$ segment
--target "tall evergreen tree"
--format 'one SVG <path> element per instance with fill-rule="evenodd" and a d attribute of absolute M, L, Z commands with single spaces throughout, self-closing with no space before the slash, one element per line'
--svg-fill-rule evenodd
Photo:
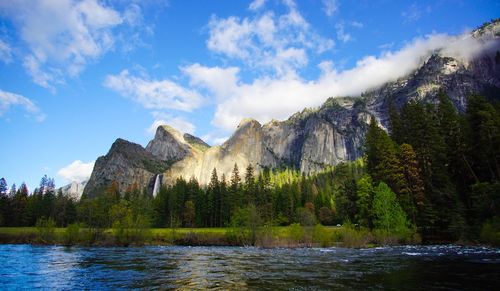
<path fill-rule="evenodd" d="M 208 222 L 208 226 L 212 227 L 216 225 L 219 220 L 220 208 L 220 190 L 218 177 L 216 168 L 214 168 L 212 172 L 210 182 L 207 188 L 208 211 L 209 213 Z"/>
<path fill-rule="evenodd" d="M 255 197 L 256 191 L 255 183 L 254 170 L 253 165 L 249 164 L 246 169 L 245 174 L 245 182 L 244 186 L 245 196 L 244 198 L 245 204 L 252 203 L 256 202 L 255 201 Z"/>
<path fill-rule="evenodd" d="M 241 179 L 239 175 L 239 170 L 237 165 L 235 162 L 231 177 L 230 185 L 229 186 L 230 204 L 230 208 L 231 216 L 237 208 L 238 207 L 243 204 L 243 200 L 241 188 Z"/>
<path fill-rule="evenodd" d="M 396 145 L 385 131 L 378 126 L 374 118 L 372 118 L 366 137 L 365 148 L 365 153 L 367 157 L 367 169 L 375 184 L 382 182 L 387 183 L 394 191 L 399 192 L 398 184 L 401 179 L 398 169 L 399 162 L 397 154 L 397 149 Z"/>
<path fill-rule="evenodd" d="M 359 225 L 366 227 L 372 227 L 372 204 L 374 192 L 371 176 L 366 175 L 357 181 L 357 192 L 356 207 L 357 209 L 356 220 Z"/>
<path fill-rule="evenodd" d="M 447 166 L 449 162 L 446 150 L 446 144 L 443 137 L 440 133 L 439 124 L 439 120 L 436 116 L 436 111 L 433 105 L 429 104 L 424 105 L 417 102 L 409 102 L 403 108 L 401 114 L 401 120 L 404 127 L 404 133 L 403 142 L 410 144 L 414 149 L 417 155 L 418 163 L 422 170 L 425 192 L 425 206 L 422 212 L 422 223 L 424 236 L 430 238 L 448 238 L 457 236 L 463 226 L 452 226 L 456 223 L 462 221 L 461 216 L 461 205 L 457 195 L 455 187 L 451 181 Z"/>
<path fill-rule="evenodd" d="M 412 146 L 408 144 L 402 144 L 400 147 L 399 156 L 401 176 L 401 179 L 398 186 L 399 190 L 398 200 L 406 214 L 413 224 L 413 225 L 417 225 L 417 214 L 422 211 L 425 205 L 425 195 L 424 182 L 422 178 L 420 168 L 419 169 L 417 158 Z"/>

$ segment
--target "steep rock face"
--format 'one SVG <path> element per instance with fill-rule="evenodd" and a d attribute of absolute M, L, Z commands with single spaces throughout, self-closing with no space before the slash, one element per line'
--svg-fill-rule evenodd
<path fill-rule="evenodd" d="M 161 160 L 168 161 L 177 161 L 182 159 L 188 155 L 191 151 L 189 146 L 181 133 L 171 127 L 167 125 L 160 125 L 157 129 L 154 139 L 149 142 L 146 148 L 146 150 Z"/>
<path fill-rule="evenodd" d="M 354 160 L 362 155 L 365 136 L 371 116 L 375 117 L 381 127 L 390 130 L 388 108 L 392 102 L 399 108 L 411 100 L 436 103 L 438 94 L 441 89 L 449 96 L 459 111 L 463 112 L 466 108 L 466 97 L 471 93 L 483 94 L 490 97 L 500 92 L 500 22 L 496 23 L 472 32 L 472 36 L 488 44 L 487 48 L 480 54 L 468 59 L 453 57 L 446 51 L 436 51 L 426 59 L 418 69 L 406 76 L 354 97 L 330 98 L 320 107 L 315 109 L 305 109 L 284 121 L 272 121 L 263 125 L 252 119 L 244 119 L 230 138 L 220 146 L 210 147 L 200 139 L 188 134 L 182 134 L 168 126 L 159 126 L 155 137 L 144 150 L 139 145 L 131 146 L 131 150 L 113 150 L 115 144 L 107 155 L 98 159 L 85 193 L 111 182 L 117 180 L 122 188 L 136 181 L 141 185 L 155 184 L 151 179 L 157 174 L 164 172 L 162 183 L 172 184 L 178 177 L 190 178 L 195 177 L 203 186 L 209 183 L 212 170 L 216 169 L 220 178 L 223 174 L 229 179 L 235 163 L 239 168 L 241 174 L 250 163 L 259 171 L 264 167 L 292 167 L 306 173 L 318 171 L 329 165 L 335 165 L 343 161 Z M 162 172 L 160 167 L 151 171 L 138 162 L 138 155 L 153 163 L 166 163 L 172 166 Z"/>
<path fill-rule="evenodd" d="M 62 187 L 58 189 L 58 191 L 60 190 L 64 196 L 68 197 L 74 200 L 75 201 L 79 201 L 83 193 L 84 189 L 87 184 L 88 180 L 83 181 L 79 183 L 79 182 L 74 181 L 69 184 Z"/>
<path fill-rule="evenodd" d="M 262 126 L 256 120 L 250 119 L 245 119 L 240 124 L 235 132 L 223 145 L 210 148 L 203 152 L 194 152 L 186 158 L 174 164 L 167 172 L 164 176 L 165 183 L 172 183 L 179 177 L 183 177 L 187 179 L 194 177 L 202 184 L 207 184 L 210 180 L 211 174 L 214 167 L 217 171 L 220 178 L 224 174 L 228 179 L 236 163 L 240 169 L 246 168 L 250 162 L 255 166 L 259 166 L 262 159 Z"/>
<path fill-rule="evenodd" d="M 377 89 L 367 92 L 361 96 L 366 100 L 368 110 L 377 117 L 382 126 L 387 128 L 389 124 L 388 108 L 392 101 L 399 109 L 410 100 L 415 100 L 424 102 L 437 103 L 438 92 L 442 90 L 449 96 L 459 112 L 465 112 L 467 96 L 472 93 L 481 94 L 493 99 L 500 91 L 500 21 L 496 22 L 476 30 L 470 35 L 484 45 L 483 49 L 479 54 L 471 56 L 467 59 L 450 56 L 450 51 L 437 51 L 428 58 L 419 69 L 409 75 L 384 85 Z"/>
<path fill-rule="evenodd" d="M 180 177 L 187 179 L 194 177 L 202 184 L 208 184 L 214 167 L 219 176 L 225 175 L 228 180 L 236 163 L 241 173 L 251 163 L 257 172 L 264 168 L 287 167 L 297 168 L 306 173 L 317 171 L 328 165 L 334 165 L 340 162 L 356 159 L 362 154 L 362 146 L 369 118 L 369 114 L 365 111 L 361 103 L 355 105 L 355 98 L 342 98 L 340 99 L 331 99 L 318 110 L 305 110 L 282 122 L 272 121 L 262 126 L 258 121 L 251 119 L 242 120 L 234 134 L 221 146 L 213 147 L 202 153 L 197 153 L 173 164 L 171 168 L 164 175 L 166 183 L 170 184 Z"/>
<path fill-rule="evenodd" d="M 150 187 L 151 182 L 156 174 L 164 172 L 171 164 L 167 161 L 162 161 L 139 145 L 122 139 L 117 139 L 113 144 L 107 154 L 98 158 L 95 164 L 90 178 L 83 192 L 83 196 L 91 198 L 101 193 L 113 182 L 117 182 L 120 191 L 124 191 L 129 187 L 135 184 L 141 189 L 145 187 Z"/>

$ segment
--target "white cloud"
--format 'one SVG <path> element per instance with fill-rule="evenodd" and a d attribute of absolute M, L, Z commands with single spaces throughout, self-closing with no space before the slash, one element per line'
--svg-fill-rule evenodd
<path fill-rule="evenodd" d="M 249 8 L 251 10 L 257 10 L 263 7 L 266 1 L 267 0 L 254 0 L 254 1 L 250 3 Z"/>
<path fill-rule="evenodd" d="M 358 61 L 355 67 L 348 70 L 336 71 L 331 61 L 323 62 L 318 66 L 322 73 L 317 80 L 303 80 L 296 71 L 291 71 L 285 75 L 265 75 L 246 83 L 239 79 L 239 69 L 235 67 L 223 68 L 217 67 L 211 68 L 197 64 L 184 68 L 184 72 L 192 81 L 192 85 L 208 89 L 214 100 L 219 100 L 212 123 L 218 127 L 228 131 L 233 130 L 242 118 L 249 117 L 255 118 L 261 122 L 267 122 L 274 118 L 283 119 L 306 107 L 313 107 L 321 105 L 326 98 L 333 96 L 357 96 L 361 93 L 408 74 L 417 68 L 436 50 L 441 50 L 445 54 L 466 59 L 483 49 L 486 45 L 474 39 L 461 36 L 455 37 L 439 34 L 435 34 L 422 38 L 416 38 L 401 49 L 393 52 L 384 52 L 378 56 L 367 56 Z M 227 77 L 215 77 L 208 72 L 216 72 L 220 76 Z"/>
<path fill-rule="evenodd" d="M 80 160 L 75 160 L 70 164 L 60 169 L 57 173 L 58 176 L 64 179 L 66 183 L 70 183 L 74 181 L 80 183 L 90 178 L 95 162 L 93 161 L 85 163 Z"/>
<path fill-rule="evenodd" d="M 11 62 L 12 60 L 12 50 L 8 43 L 0 39 L 0 60 L 5 63 L 7 64 Z"/>
<path fill-rule="evenodd" d="M 130 98 L 144 107 L 150 109 L 172 109 L 186 111 L 190 111 L 200 106 L 202 102 L 202 96 L 194 90 L 187 89 L 170 80 L 154 80 L 144 76 L 137 77 L 130 74 L 127 70 L 123 70 L 119 75 L 108 75 L 104 81 L 104 85 L 122 95 Z"/>
<path fill-rule="evenodd" d="M 75 77 L 82 71 L 89 62 L 97 59 L 112 48 L 115 42 L 113 29 L 125 22 L 130 24 L 140 18 L 137 11 L 128 10 L 123 16 L 116 10 L 96 0 L 85 0 L 81 1 L 63 0 L 58 1 L 44 0 L 39 1 L 21 0 L 13 0 L 11 1 L 0 1 L 0 12 L 8 18 L 12 19 L 20 35 L 20 39 L 27 44 L 27 52 L 22 56 L 24 66 L 27 72 L 38 85 L 54 90 L 54 83 L 63 83 L 65 76 Z"/>
<path fill-rule="evenodd" d="M 344 23 L 337 23 L 335 26 L 336 31 L 337 35 L 337 38 L 341 41 L 345 43 L 347 42 L 352 41 L 352 37 L 349 33 L 345 32 L 345 28 Z"/>
<path fill-rule="evenodd" d="M 196 127 L 191 123 L 182 117 L 173 117 L 163 112 L 154 111 L 152 114 L 155 119 L 151 126 L 146 130 L 148 134 L 153 135 L 156 133 L 157 128 L 161 125 L 168 125 L 179 131 L 183 133 L 188 133 L 193 135 Z"/>
<path fill-rule="evenodd" d="M 237 75 L 240 71 L 240 69 L 236 67 L 223 68 L 219 67 L 206 67 L 197 63 L 192 65 L 181 68 L 184 74 L 188 75 L 190 79 L 190 85 L 205 88 L 211 90 L 218 99 L 229 97 L 234 93 L 237 87 L 238 79 Z"/>
<path fill-rule="evenodd" d="M 21 95 L 0 90 L 0 117 L 4 115 L 11 107 L 16 106 L 20 106 L 30 115 L 34 116 L 38 122 L 42 122 L 46 117 L 44 113 L 35 105 L 33 101 Z"/>
<path fill-rule="evenodd" d="M 288 12 L 280 16 L 270 11 L 251 17 L 240 18 L 233 16 L 225 18 L 212 17 L 208 24 L 209 32 L 209 37 L 207 41 L 207 47 L 212 51 L 229 58 L 241 61 L 247 66 L 274 72 L 280 75 L 285 75 L 294 70 L 305 66 L 309 63 L 308 54 L 313 53 L 320 54 L 330 49 L 334 46 L 333 40 L 321 37 L 312 30 L 310 26 L 297 9 L 297 5 L 293 0 L 283 1 Z"/>
<path fill-rule="evenodd" d="M 325 13 L 327 16 L 331 16 L 336 12 L 337 12 L 339 8 L 339 4 L 337 0 L 323 0 L 323 9 Z"/>

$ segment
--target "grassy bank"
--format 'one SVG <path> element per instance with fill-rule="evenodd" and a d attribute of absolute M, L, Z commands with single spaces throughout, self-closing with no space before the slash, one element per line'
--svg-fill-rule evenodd
<path fill-rule="evenodd" d="M 401 243 L 419 243 L 418 237 L 404 238 L 388 235 L 373 233 L 367 230 L 357 229 L 350 227 L 328 227 L 319 225 L 308 227 L 303 227 L 297 224 L 286 226 L 260 227 L 256 229 L 236 228 L 173 228 L 135 229 L 91 229 L 75 226 L 64 228 L 20 227 L 0 227 L 0 243 L 4 244 L 11 243 L 74 245 L 117 246 L 142 245 L 184 245 L 197 246 L 201 245 L 216 246 L 236 246 L 253 245 L 263 247 L 329 247 L 333 246 L 350 247 L 366 247 L 378 245 L 393 245 Z"/>

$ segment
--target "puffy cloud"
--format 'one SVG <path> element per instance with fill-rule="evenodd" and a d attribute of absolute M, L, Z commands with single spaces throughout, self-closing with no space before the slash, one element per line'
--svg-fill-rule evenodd
<path fill-rule="evenodd" d="M 215 100 L 219 100 L 212 123 L 220 128 L 227 130 L 233 130 L 242 118 L 249 117 L 255 118 L 262 122 L 267 122 L 274 118 L 283 119 L 306 107 L 313 107 L 321 105 L 326 98 L 333 96 L 356 96 L 367 90 L 378 87 L 387 82 L 395 80 L 410 73 L 419 67 L 433 52 L 440 50 L 444 54 L 467 59 L 491 44 L 485 44 L 473 38 L 461 36 L 456 37 L 440 34 L 435 34 L 422 38 L 416 38 L 401 49 L 393 52 L 384 52 L 378 56 L 367 56 L 358 61 L 354 68 L 341 71 L 336 70 L 331 62 L 327 61 L 323 62 L 318 66 L 322 73 L 320 77 L 315 80 L 305 80 L 295 71 L 291 71 L 284 75 L 265 75 L 246 83 L 239 79 L 239 69 L 235 67 L 224 68 L 216 67 L 205 67 L 198 64 L 184 68 L 184 73 L 190 77 L 193 85 L 202 86 L 209 89 Z"/>
<path fill-rule="evenodd" d="M 157 128 L 161 125 L 168 125 L 183 133 L 194 134 L 196 127 L 191 123 L 182 117 L 173 117 L 165 113 L 156 111 L 152 113 L 155 119 L 151 126 L 146 130 L 148 134 L 153 135 L 156 133 Z"/>
<path fill-rule="evenodd" d="M 124 96 L 130 98 L 144 107 L 150 109 L 173 109 L 185 111 L 190 111 L 200 106 L 202 102 L 202 98 L 200 94 L 193 90 L 187 89 L 170 80 L 155 80 L 151 79 L 146 76 L 132 76 L 127 70 L 123 70 L 119 75 L 108 75 L 104 81 L 104 85 Z"/>
<path fill-rule="evenodd" d="M 257 10 L 263 7 L 266 1 L 267 0 L 254 0 L 254 1 L 250 3 L 249 8 L 251 10 Z"/>
<path fill-rule="evenodd" d="M 219 100 L 231 96 L 235 92 L 237 88 L 239 68 L 235 67 L 224 68 L 218 67 L 206 67 L 196 63 L 195 64 L 188 66 L 182 68 L 183 73 L 189 76 L 190 80 L 190 85 L 209 89 Z"/>
<path fill-rule="evenodd" d="M 331 16 L 336 12 L 337 12 L 339 8 L 339 4 L 337 0 L 323 0 L 323 10 L 327 16 Z"/>
<path fill-rule="evenodd" d="M 80 183 L 90 178 L 95 162 L 93 161 L 85 163 L 80 160 L 75 160 L 70 164 L 60 169 L 57 173 L 57 175 L 64 179 L 66 183 L 70 183 L 74 181 Z"/>
<path fill-rule="evenodd" d="M 207 47 L 212 51 L 232 59 L 238 60 L 251 67 L 275 72 L 281 75 L 286 75 L 289 71 L 304 67 L 309 62 L 308 53 L 312 52 L 320 54 L 330 49 L 334 46 L 333 40 L 322 37 L 312 30 L 310 25 L 300 14 L 294 1 L 283 1 L 288 12 L 280 16 L 270 11 L 251 17 L 240 18 L 233 16 L 225 18 L 212 17 L 208 24 L 209 32 L 209 37 L 207 41 Z"/>
<path fill-rule="evenodd" d="M 33 101 L 21 95 L 0 90 L 0 117 L 4 115 L 11 107 L 16 106 L 20 106 L 30 115 L 34 116 L 38 122 L 42 122 L 45 118 L 45 114 L 35 105 Z"/>
<path fill-rule="evenodd" d="M 10 1 L 0 1 L 0 13 L 13 20 L 19 32 L 20 38 L 27 46 L 27 50 L 22 57 L 24 67 L 35 83 L 43 87 L 54 90 L 54 84 L 64 82 L 64 76 L 75 77 L 84 69 L 88 62 L 97 59 L 112 48 L 116 39 L 113 29 L 124 23 L 131 25 L 141 20 L 140 10 L 131 6 L 126 9 L 123 16 L 116 10 L 96 0 L 73 1 L 69 0 L 52 1 L 48 0 L 35 1 L 25 0 L 14 0 Z"/>

